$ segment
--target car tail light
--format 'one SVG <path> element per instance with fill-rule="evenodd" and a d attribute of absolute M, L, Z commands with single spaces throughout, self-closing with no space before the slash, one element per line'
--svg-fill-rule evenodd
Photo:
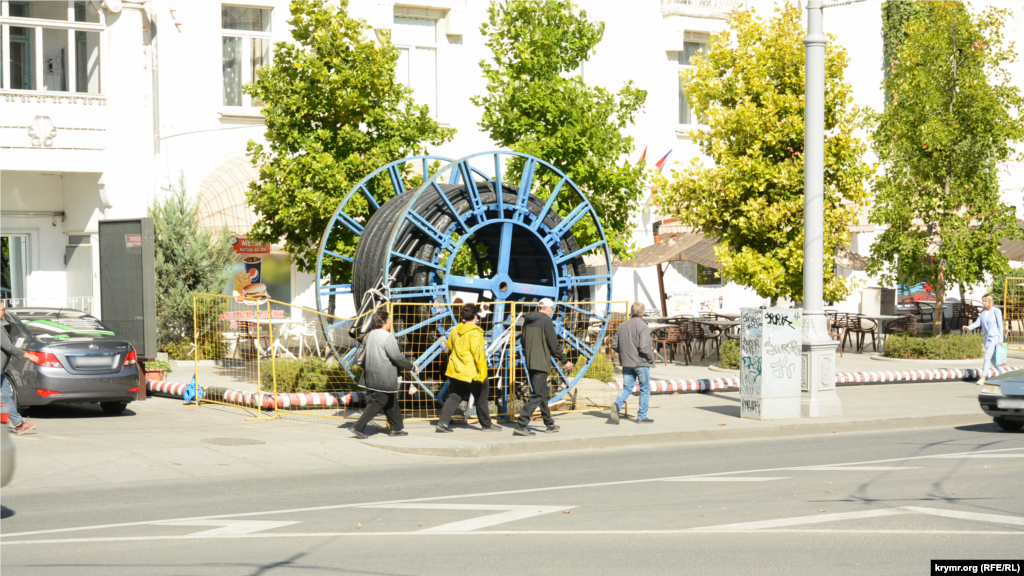
<path fill-rule="evenodd" d="M 0 424 L 8 424 L 9 420 L 9 416 L 6 410 L 1 412 L 0 413 Z"/>
<path fill-rule="evenodd" d="M 44 367 L 63 368 L 62 364 L 54 354 L 46 352 L 33 352 L 37 358 L 35 361 L 30 360 L 35 364 Z"/>
<path fill-rule="evenodd" d="M 137 355 L 135 350 L 131 350 L 126 356 L 123 366 L 131 366 L 137 364 Z"/>
<path fill-rule="evenodd" d="M 58 391 L 40 389 L 36 389 L 36 392 L 41 396 L 45 398 L 54 395 L 58 395 L 62 393 Z"/>
<path fill-rule="evenodd" d="M 138 392 L 138 387 L 134 387 L 129 389 L 128 388 L 127 392 Z"/>

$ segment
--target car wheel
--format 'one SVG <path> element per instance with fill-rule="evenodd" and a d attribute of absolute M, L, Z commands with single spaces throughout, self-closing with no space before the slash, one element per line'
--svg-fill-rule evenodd
<path fill-rule="evenodd" d="M 998 426 L 1004 430 L 1011 431 L 1018 431 L 1024 428 L 1024 421 L 1018 420 L 1012 420 L 1002 417 L 998 417 L 993 420 Z"/>
<path fill-rule="evenodd" d="M 101 402 L 100 404 L 103 411 L 107 414 L 111 415 L 115 415 L 123 413 L 127 407 L 128 403 L 122 402 Z"/>

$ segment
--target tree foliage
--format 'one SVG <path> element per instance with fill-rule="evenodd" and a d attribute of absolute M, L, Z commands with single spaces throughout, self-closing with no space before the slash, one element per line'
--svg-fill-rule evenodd
<path fill-rule="evenodd" d="M 774 304 L 779 298 L 802 299 L 803 282 L 804 136 L 804 33 L 798 8 L 789 4 L 775 9 L 775 16 L 765 20 L 752 11 L 732 12 L 727 30 L 713 36 L 708 52 L 691 61 L 696 67 L 682 74 L 688 100 L 699 116 L 705 118 L 707 129 L 694 130 L 691 137 L 711 163 L 696 158 L 657 187 L 660 205 L 685 223 L 718 242 L 716 253 L 723 264 L 722 277 L 749 287 Z M 847 51 L 833 42 L 826 48 L 825 127 L 825 263 L 824 294 L 826 300 L 843 300 L 852 290 L 851 283 L 832 272 L 836 252 L 850 243 L 849 227 L 857 208 L 867 201 L 865 182 L 874 169 L 862 160 L 867 145 L 854 134 L 866 121 L 866 112 L 852 103 L 852 90 L 843 78 L 849 59 Z"/>
<path fill-rule="evenodd" d="M 292 43 L 276 42 L 273 64 L 259 69 L 255 82 L 244 90 L 263 103 L 268 147 L 251 140 L 247 150 L 261 177 L 251 185 L 246 199 L 260 217 L 249 236 L 259 241 L 282 243 L 301 271 L 314 272 L 319 243 L 329 220 L 344 196 L 361 179 L 386 163 L 425 152 L 424 143 L 439 145 L 451 139 L 455 130 L 440 127 L 425 105 L 415 105 L 411 89 L 396 81 L 395 69 L 399 53 L 385 32 L 377 41 L 368 36 L 369 25 L 347 15 L 348 1 L 296 0 L 291 4 Z M 352 258 L 359 238 L 345 228 L 332 236 L 333 243 L 328 250 Z M 367 200 L 358 194 L 348 203 L 346 214 L 365 223 L 374 210 Z M 351 263 L 327 257 L 324 264 L 335 283 L 351 277 Z M 396 193 L 383 175 L 367 186 L 382 205 Z"/>
<path fill-rule="evenodd" d="M 227 228 L 216 233 L 200 226 L 198 201 L 187 194 L 183 175 L 178 184 L 162 202 L 156 202 L 147 210 L 154 223 L 155 262 L 158 341 L 162 344 L 184 339 L 192 340 L 194 333 L 193 293 L 221 294 L 231 275 L 231 267 L 235 260 Z"/>
<path fill-rule="evenodd" d="M 633 123 L 648 94 L 628 81 L 617 93 L 586 84 L 581 73 L 583 64 L 592 56 L 604 33 L 604 23 L 593 23 L 569 0 L 508 0 L 491 3 L 482 31 L 493 60 L 479 62 L 487 82 L 486 92 L 471 99 L 484 110 L 480 125 L 498 145 L 544 159 L 569 176 L 587 195 L 600 218 L 613 252 L 626 257 L 632 235 L 630 218 L 640 206 L 645 182 L 643 162 L 632 164 L 623 158 L 633 150 L 633 139 L 621 132 Z M 588 219 L 583 219 L 573 231 L 581 247 L 598 241 L 598 231 Z M 555 175 L 539 170 L 536 193 L 543 197 L 555 186 Z M 564 215 L 578 203 L 578 199 L 563 193 L 554 208 Z M 517 181 L 522 172 L 523 161 L 512 160 L 507 181 Z"/>
<path fill-rule="evenodd" d="M 1013 207 L 1001 200 L 998 171 L 1008 163 L 1023 159 L 1012 147 L 1024 137 L 1024 104 L 1019 89 L 1011 84 L 1006 64 L 1016 61 L 1015 51 L 1003 43 L 1006 10 L 988 9 L 974 16 L 961 2 L 930 2 L 907 23 L 906 37 L 897 50 L 883 85 L 888 99 L 886 110 L 880 114 L 874 136 L 875 148 L 885 173 L 875 181 L 876 198 L 871 220 L 886 227 L 873 245 L 869 273 L 878 274 L 887 282 L 931 282 L 941 309 L 947 286 L 981 284 L 989 274 L 1004 275 L 1009 265 L 998 249 L 1003 238 L 1022 238 Z M 942 315 L 937 311 L 934 332 L 940 332 Z"/>

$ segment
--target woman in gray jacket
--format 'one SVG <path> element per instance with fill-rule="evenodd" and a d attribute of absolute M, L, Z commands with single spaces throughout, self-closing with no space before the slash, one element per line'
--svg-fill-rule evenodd
<path fill-rule="evenodd" d="M 403 419 L 398 405 L 397 394 L 400 388 L 398 368 L 418 372 L 418 368 L 404 356 L 395 337 L 390 332 L 391 322 L 388 312 L 379 309 L 371 318 L 371 330 L 366 336 L 362 344 L 366 347 L 365 366 L 358 386 L 369 391 L 371 398 L 362 415 L 352 428 L 357 439 L 366 439 L 365 426 L 378 414 L 383 410 L 390 426 L 388 433 L 391 436 L 404 436 L 409 434 L 403 430 Z"/>

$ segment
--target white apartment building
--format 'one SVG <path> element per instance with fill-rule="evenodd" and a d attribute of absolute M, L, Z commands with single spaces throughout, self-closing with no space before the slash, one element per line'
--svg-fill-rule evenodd
<path fill-rule="evenodd" d="M 99 315 L 98 256 L 97 222 L 102 219 L 139 217 L 184 174 L 189 192 L 199 197 L 206 225 L 227 227 L 243 238 L 255 218 L 244 202 L 244 191 L 257 174 L 244 155 L 248 141 L 263 138 L 261 110 L 241 90 L 258 68 L 273 60 L 273 42 L 290 41 L 288 2 L 281 0 L 224 3 L 211 0 L 2 0 L 2 83 L 0 87 L 0 233 L 9 252 L 4 296 L 37 305 L 86 302 Z M 648 92 L 647 103 L 630 132 L 637 145 L 631 159 L 636 161 L 646 147 L 649 165 L 671 151 L 670 162 L 684 162 L 698 154 L 688 135 L 696 120 L 681 95 L 679 75 L 693 53 L 726 26 L 729 10 L 746 5 L 768 15 L 775 4 L 770 0 L 576 0 L 590 19 L 606 22 L 605 38 L 583 71 L 586 82 L 616 90 L 629 79 Z M 459 130 L 453 142 L 429 152 L 455 158 L 496 147 L 478 126 L 481 113 L 469 100 L 486 88 L 477 63 L 490 56 L 479 29 L 486 18 L 487 0 L 351 0 L 350 12 L 377 29 L 389 29 L 400 50 L 399 79 L 413 87 L 417 100 L 429 104 L 439 123 Z M 882 108 L 881 0 L 866 0 L 829 7 L 825 12 L 825 26 L 851 53 L 848 75 L 859 104 Z M 666 272 L 667 290 L 695 292 L 694 298 L 716 298 L 730 309 L 762 303 L 746 289 L 709 282 L 698 266 L 678 262 Z M 297 272 L 284 253 L 274 248 L 265 259 L 264 275 L 274 298 L 313 305 L 312 277 Z M 655 268 L 614 270 L 613 297 L 661 307 Z M 639 248 L 653 244 L 652 224 L 662 218 L 649 210 L 637 215 L 634 241 Z M 1012 204 L 1019 206 L 1024 177 L 1019 167 L 1003 176 L 1003 187 Z M 867 228 L 855 235 L 852 250 L 867 255 L 874 234 Z M 1024 46 L 1020 9 L 1009 24 L 1008 36 Z M 1024 72 L 1017 67 L 1016 82 L 1024 82 Z M 1012 7 L 1016 2 L 981 2 Z"/>

